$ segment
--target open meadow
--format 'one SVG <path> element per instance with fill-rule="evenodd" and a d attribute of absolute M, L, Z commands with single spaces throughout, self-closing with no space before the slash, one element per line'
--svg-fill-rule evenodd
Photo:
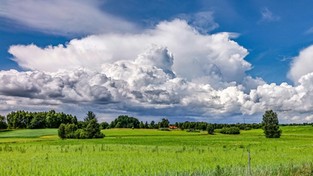
<path fill-rule="evenodd" d="M 238 135 L 226 135 L 218 133 L 214 135 L 209 135 L 205 132 L 167 131 L 144 129 L 111 129 L 101 131 L 107 136 L 102 139 L 70 139 L 62 140 L 58 138 L 56 129 L 20 130 L 4 131 L 0 132 L 0 175 L 265 175 L 313 175 L 313 126 L 286 126 L 281 128 L 283 132 L 281 138 L 275 139 L 265 138 L 262 129 L 243 131 Z M 249 168 L 248 160 L 249 150 L 251 159 Z"/>

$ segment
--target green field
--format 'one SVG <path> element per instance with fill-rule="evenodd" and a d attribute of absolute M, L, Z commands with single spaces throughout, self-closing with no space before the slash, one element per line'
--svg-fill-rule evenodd
<path fill-rule="evenodd" d="M 0 132 L 0 175 L 251 175 L 313 175 L 313 126 L 295 126 L 293 127 L 281 127 L 283 133 L 280 139 L 268 139 L 264 137 L 262 130 L 241 131 L 241 135 L 225 135 L 217 133 L 216 135 L 208 135 L 204 132 L 198 133 L 192 133 L 184 131 L 167 131 L 136 129 L 118 129 L 102 130 L 106 137 L 102 139 L 72 139 L 62 140 L 58 138 L 56 129 L 20 130 L 4 131 Z M 248 172 L 248 150 L 250 150 L 251 162 L 251 173 Z"/>

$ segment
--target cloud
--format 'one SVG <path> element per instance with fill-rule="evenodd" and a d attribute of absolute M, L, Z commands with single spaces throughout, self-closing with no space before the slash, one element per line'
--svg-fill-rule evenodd
<path fill-rule="evenodd" d="M 193 14 L 183 14 L 179 15 L 179 18 L 185 20 L 198 31 L 203 34 L 209 33 L 210 32 L 219 27 L 218 22 L 217 24 L 214 20 L 213 14 L 215 14 L 211 11 L 204 11 Z"/>
<path fill-rule="evenodd" d="M 279 21 L 280 19 L 280 17 L 274 14 L 267 8 L 263 8 L 261 11 L 261 17 L 262 15 L 261 20 L 261 22 L 272 22 Z"/>
<path fill-rule="evenodd" d="M 133 32 L 137 30 L 135 25 L 122 19 L 104 12 L 100 8 L 100 2 L 96 0 L 91 0 L 87 1 L 81 0 L 69 0 L 65 1 L 61 0 L 39 1 L 35 0 L 27 0 L 23 1 L 15 0 L 4 0 L 0 2 L 0 16 L 12 20 L 17 23 L 37 30 L 41 32 L 62 35 L 74 35 L 97 34 L 105 32 Z"/>
<path fill-rule="evenodd" d="M 191 81 L 210 83 L 216 87 L 219 87 L 220 82 L 234 82 L 241 83 L 245 76 L 245 72 L 251 68 L 251 64 L 243 59 L 248 54 L 247 50 L 232 40 L 233 34 L 227 33 L 219 33 L 210 35 L 202 34 L 182 20 L 160 22 L 154 29 L 150 29 L 140 34 L 114 34 L 94 35 L 81 39 L 74 39 L 65 45 L 49 46 L 45 48 L 41 48 L 35 45 L 16 45 L 10 47 L 9 52 L 14 56 L 13 60 L 17 62 L 22 67 L 26 69 L 43 71 L 48 72 L 54 72 L 60 69 L 74 69 L 80 67 L 101 71 L 101 65 L 114 62 L 120 60 L 134 60 L 139 54 L 143 52 L 152 45 L 162 46 L 166 46 L 175 59 L 172 67 L 174 72 L 178 75 Z"/>
<path fill-rule="evenodd" d="M 313 27 L 309 28 L 306 32 L 305 30 L 305 34 L 313 34 Z"/>
<path fill-rule="evenodd" d="M 35 45 L 21 45 L 11 46 L 9 52 L 13 55 L 16 62 L 29 71 L 0 71 L 0 103 L 2 112 L 19 107 L 28 109 L 35 107 L 71 110 L 76 112 L 88 108 L 104 114 L 130 113 L 145 116 L 149 115 L 157 117 L 164 116 L 182 118 L 195 118 L 236 122 L 243 120 L 232 118 L 240 115 L 249 117 L 249 122 L 260 122 L 262 113 L 266 110 L 271 109 L 278 112 L 281 122 L 306 122 L 312 119 L 313 75 L 309 69 L 300 73 L 296 70 L 296 76 L 292 78 L 299 83 L 295 86 L 284 83 L 279 85 L 266 83 L 260 78 L 253 78 L 245 73 L 252 66 L 243 58 L 248 54 L 247 50 L 233 41 L 230 33 L 204 34 L 200 33 L 186 22 L 181 20 L 161 22 L 155 29 L 150 29 L 140 34 L 116 34 L 94 35 L 85 38 L 72 40 L 65 45 L 51 46 L 41 48 Z M 292 67 L 298 68 L 297 64 L 306 63 L 310 55 L 311 47 L 307 47 L 295 58 Z"/>
<path fill-rule="evenodd" d="M 313 72 L 313 67 L 311 63 L 312 63 L 313 55 L 313 45 L 310 46 L 300 51 L 299 55 L 293 58 L 290 69 L 288 73 L 288 78 L 292 80 L 294 83 L 298 84 L 298 80 L 303 76 L 309 73 Z"/>

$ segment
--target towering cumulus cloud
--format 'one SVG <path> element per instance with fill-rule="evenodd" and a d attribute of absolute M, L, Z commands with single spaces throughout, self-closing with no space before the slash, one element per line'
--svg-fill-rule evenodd
<path fill-rule="evenodd" d="M 296 83 L 297 83 L 300 78 L 305 75 L 309 73 L 313 72 L 313 67 L 312 63 L 313 55 L 313 45 L 312 45 L 308 47 L 304 49 L 303 49 L 297 57 L 293 58 L 293 60 L 290 71 L 289 72 L 288 77 Z"/>
<path fill-rule="evenodd" d="M 13 70 L 0 72 L 0 84 L 1 104 L 3 109 L 10 109 L 12 105 L 23 107 L 41 104 L 43 106 L 60 108 L 74 104 L 79 107 L 92 106 L 101 109 L 107 109 L 111 112 L 127 111 L 140 115 L 161 116 L 159 115 L 210 118 L 222 118 L 230 120 L 234 116 L 244 114 L 252 118 L 268 109 L 273 109 L 282 114 L 284 122 L 310 120 L 313 107 L 312 97 L 313 93 L 313 75 L 309 67 L 300 73 L 297 67 L 305 62 L 310 55 L 306 53 L 309 48 L 301 52 L 299 56 L 295 59 L 290 72 L 291 78 L 298 82 L 296 86 L 289 85 L 285 82 L 280 85 L 272 84 L 267 84 L 260 78 L 253 78 L 245 73 L 251 69 L 251 64 L 243 59 L 248 54 L 247 50 L 231 39 L 236 35 L 231 33 L 202 34 L 182 20 L 163 21 L 153 29 L 146 30 L 139 34 L 116 34 L 93 35 L 85 38 L 72 40 L 65 45 L 49 46 L 42 48 L 35 45 L 16 45 L 10 47 L 9 52 L 13 55 L 13 59 L 23 68 L 30 71 L 20 72 Z M 14 100 L 20 100 L 21 104 L 17 104 Z M 261 119 L 257 118 L 250 121 L 258 121 Z"/>

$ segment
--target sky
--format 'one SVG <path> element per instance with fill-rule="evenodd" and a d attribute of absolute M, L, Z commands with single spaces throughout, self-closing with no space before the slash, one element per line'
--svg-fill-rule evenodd
<path fill-rule="evenodd" d="M 223 123 L 261 122 L 263 113 L 267 110 L 271 109 L 277 112 L 281 123 L 300 123 L 313 121 L 313 26 L 313 13 L 311 9 L 313 2 L 309 0 L 297 1 L 272 1 L 192 0 L 155 0 L 151 1 L 139 0 L 48 0 L 1 0 L 0 5 L 0 115 L 16 110 L 43 111 L 53 109 L 76 115 L 82 119 L 88 110 L 97 114 L 100 121 L 110 121 L 122 114 L 134 116 L 144 121 L 158 120 L 164 116 L 172 122 L 179 121 L 200 121 Z"/>

